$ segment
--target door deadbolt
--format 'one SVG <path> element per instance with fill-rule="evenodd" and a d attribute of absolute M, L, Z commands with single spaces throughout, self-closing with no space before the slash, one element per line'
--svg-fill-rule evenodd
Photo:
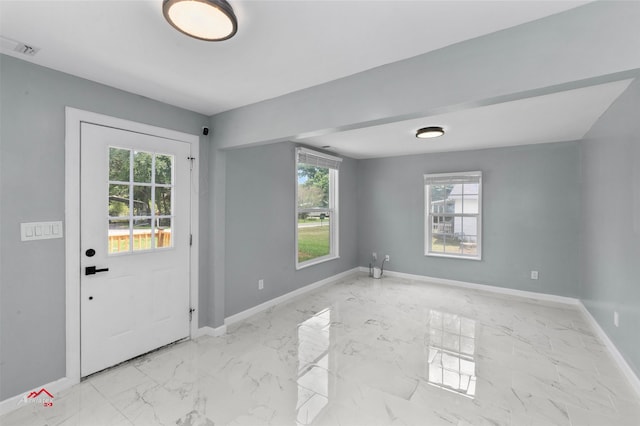
<path fill-rule="evenodd" d="M 93 257 L 96 253 L 94 249 L 91 248 L 87 250 L 86 251 L 85 253 L 87 257 Z"/>

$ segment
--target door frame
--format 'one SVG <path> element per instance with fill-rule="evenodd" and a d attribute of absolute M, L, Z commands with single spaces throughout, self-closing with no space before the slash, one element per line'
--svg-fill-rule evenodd
<path fill-rule="evenodd" d="M 190 337 L 195 337 L 198 328 L 199 234 L 199 198 L 199 136 L 73 108 L 66 106 L 65 111 L 65 232 L 66 300 L 66 376 L 73 384 L 81 382 L 80 362 L 80 284 L 81 280 L 80 225 L 80 174 L 81 160 L 80 156 L 81 138 L 80 127 L 83 122 L 181 141 L 191 144 L 191 156 L 194 157 L 191 177 L 190 210 L 190 228 L 193 240 L 190 249 L 189 282 L 190 298 L 190 307 L 195 310 L 190 325 Z"/>

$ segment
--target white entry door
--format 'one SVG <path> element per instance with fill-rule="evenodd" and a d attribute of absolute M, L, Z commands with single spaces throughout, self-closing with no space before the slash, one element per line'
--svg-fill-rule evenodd
<path fill-rule="evenodd" d="M 173 140 L 82 122 L 81 129 L 81 298 L 81 376 L 86 376 L 157 348 L 189 336 L 190 306 L 189 280 L 190 244 L 190 144 Z"/>

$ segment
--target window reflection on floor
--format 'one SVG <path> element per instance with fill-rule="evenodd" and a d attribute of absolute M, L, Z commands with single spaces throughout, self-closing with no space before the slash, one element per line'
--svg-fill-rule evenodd
<path fill-rule="evenodd" d="M 429 331 L 428 354 L 428 380 L 431 385 L 463 395 L 474 399 L 476 390 L 475 359 L 476 342 L 475 335 L 476 321 L 455 314 L 445 313 L 431 309 L 428 327 Z"/>
<path fill-rule="evenodd" d="M 331 317 L 331 309 L 327 308 L 298 325 L 298 376 L 297 380 L 298 388 L 297 417 L 296 423 L 300 426 L 311 424 L 328 403 L 329 387 L 329 376 L 328 372 L 329 364 L 330 331 Z"/>

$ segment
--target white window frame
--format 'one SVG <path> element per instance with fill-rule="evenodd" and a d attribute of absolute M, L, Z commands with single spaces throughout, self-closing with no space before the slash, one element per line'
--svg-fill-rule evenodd
<path fill-rule="evenodd" d="M 108 216 L 108 220 L 128 219 L 129 223 L 129 250 L 111 252 L 111 242 L 109 242 L 109 248 L 107 251 L 107 257 L 118 257 L 136 254 L 170 250 L 174 248 L 174 238 L 170 238 L 171 245 L 163 247 L 156 247 L 156 237 L 158 220 L 165 219 L 171 219 L 171 225 L 170 230 L 174 230 L 175 214 L 175 207 L 174 203 L 175 195 L 175 163 L 176 159 L 175 155 L 158 152 L 142 151 L 152 156 L 152 169 L 151 182 L 135 182 L 134 177 L 134 157 L 136 150 L 129 148 L 122 148 L 115 145 L 110 145 L 108 149 L 112 148 L 126 150 L 130 152 L 129 181 L 117 181 L 109 179 L 108 185 L 118 185 L 129 186 L 130 195 L 129 198 L 129 212 L 128 216 L 120 216 L 114 217 Z M 151 188 L 152 203 L 155 207 L 156 188 L 166 188 L 171 190 L 171 215 L 157 215 L 155 209 L 151 211 L 149 216 L 135 216 L 133 205 L 135 200 L 133 196 L 134 186 L 147 187 Z M 134 250 L 134 227 L 135 220 L 148 219 L 153 224 L 151 235 L 151 248 L 145 249 Z M 172 157 L 171 184 L 162 184 L 156 183 L 156 157 L 159 155 Z"/>
<path fill-rule="evenodd" d="M 482 260 L 482 171 L 429 174 L 424 174 L 424 231 L 425 239 L 424 244 L 425 256 L 452 258 L 474 260 Z M 463 217 L 473 217 L 477 219 L 477 234 L 476 239 L 477 255 L 467 255 L 463 253 L 444 253 L 432 251 L 432 232 L 431 219 L 433 215 L 438 216 Z M 431 213 L 430 182 L 435 179 L 443 181 L 437 185 L 452 183 L 478 183 L 478 213 Z"/>
<path fill-rule="evenodd" d="M 339 172 L 338 168 L 327 167 L 329 170 L 329 206 L 325 208 L 300 209 L 298 206 L 298 168 L 299 164 L 310 164 L 299 162 L 300 154 L 304 154 L 333 162 L 341 163 L 341 158 L 305 148 L 299 147 L 295 151 L 295 214 L 294 218 L 295 234 L 295 250 L 294 254 L 295 258 L 296 270 L 299 270 L 314 265 L 322 263 L 339 258 Z M 329 254 L 302 262 L 298 262 L 298 219 L 299 213 L 312 212 L 319 212 L 329 211 L 330 215 L 329 225 L 330 227 L 330 250 Z"/>

